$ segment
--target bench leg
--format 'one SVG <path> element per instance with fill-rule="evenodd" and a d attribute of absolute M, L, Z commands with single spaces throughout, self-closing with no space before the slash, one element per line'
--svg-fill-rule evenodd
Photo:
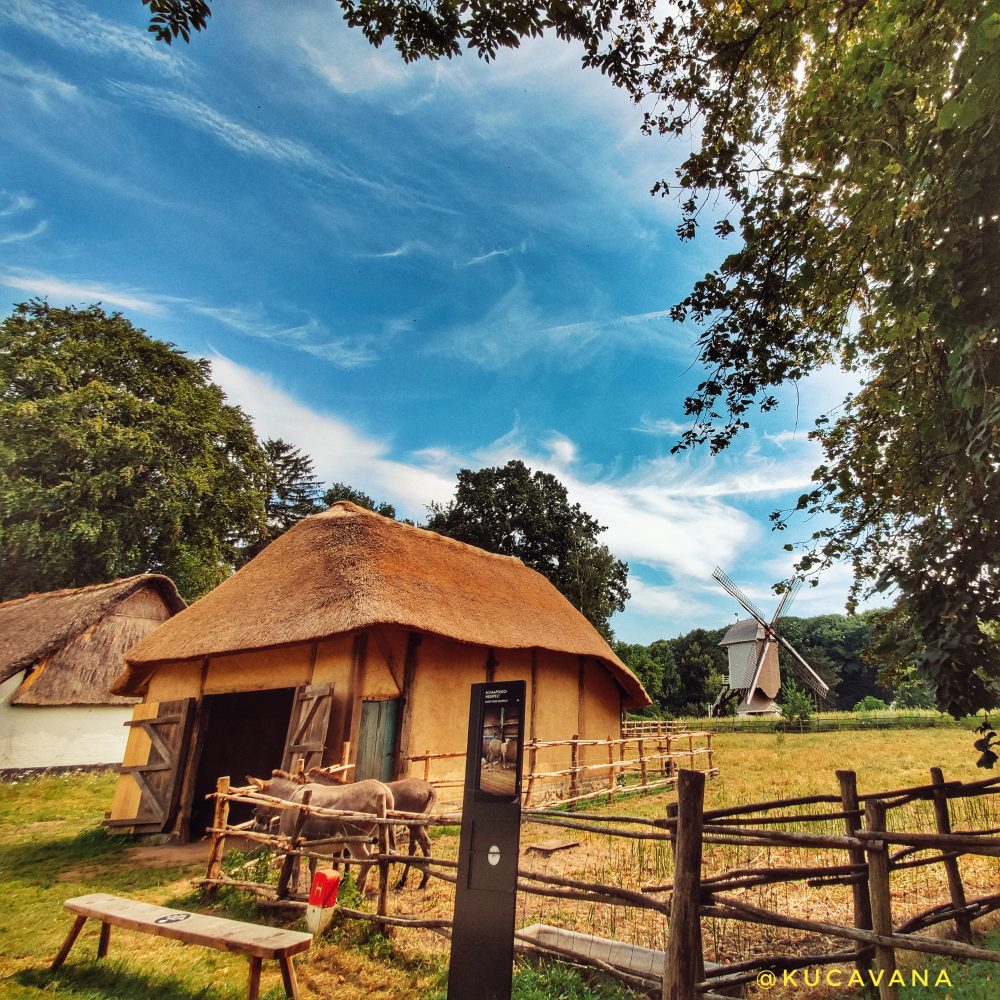
<path fill-rule="evenodd" d="M 107 954 L 111 928 L 111 924 L 107 922 L 103 922 L 101 928 L 97 954 L 98 959 L 104 958 Z"/>
<path fill-rule="evenodd" d="M 292 956 L 283 956 L 278 959 L 280 967 L 286 996 L 292 1000 L 298 1000 L 299 996 L 293 962 Z"/>
<path fill-rule="evenodd" d="M 249 958 L 250 965 L 247 1000 L 259 1000 L 260 992 L 260 985 L 262 960 L 258 957 L 252 956 Z"/>
<path fill-rule="evenodd" d="M 59 969 L 64 962 L 84 925 L 88 917 L 81 915 L 76 917 L 75 921 L 66 938 L 59 952 L 50 967 L 51 972 Z"/>

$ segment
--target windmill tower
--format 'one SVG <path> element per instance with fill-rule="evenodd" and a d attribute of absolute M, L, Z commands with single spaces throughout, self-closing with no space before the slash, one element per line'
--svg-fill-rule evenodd
<path fill-rule="evenodd" d="M 727 632 L 720 644 L 728 649 L 728 682 L 712 707 L 711 714 L 716 714 L 719 707 L 735 698 L 740 697 L 737 715 L 779 715 L 780 711 L 775 700 L 781 685 L 778 645 L 790 656 L 792 670 L 796 677 L 810 689 L 818 700 L 824 699 L 830 689 L 792 645 L 775 631 L 778 621 L 787 610 L 802 581 L 796 579 L 785 591 L 770 621 L 766 620 L 764 614 L 719 567 L 711 574 L 751 617 L 736 622 Z"/>

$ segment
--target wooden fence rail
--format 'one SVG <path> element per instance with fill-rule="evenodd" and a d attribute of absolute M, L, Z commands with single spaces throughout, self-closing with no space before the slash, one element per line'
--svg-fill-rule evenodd
<path fill-rule="evenodd" d="M 517 876 L 520 894 L 644 911 L 649 919 L 665 921 L 663 977 L 617 969 L 622 979 L 670 1000 L 710 1000 L 751 981 L 764 969 L 776 974 L 823 965 L 853 965 L 862 983 L 877 983 L 881 1000 L 898 1000 L 897 950 L 956 958 L 1000 961 L 1000 955 L 971 944 L 971 921 L 1000 908 L 1000 892 L 971 898 L 958 861 L 965 855 L 1000 856 L 1000 838 L 995 829 L 957 829 L 952 803 L 1000 794 L 1000 777 L 972 783 L 947 781 L 933 768 L 929 785 L 860 794 L 854 772 L 837 771 L 840 794 L 806 796 L 714 810 L 704 810 L 705 771 L 680 770 L 677 797 L 661 819 L 531 808 L 523 811 L 523 822 L 582 832 L 589 836 L 669 844 L 674 858 L 673 881 L 630 888 L 538 870 L 522 859 Z M 259 799 L 250 789 L 232 788 L 221 778 L 217 791 L 211 860 L 203 886 L 227 885 L 255 893 L 266 905 L 305 906 L 291 877 L 292 860 L 319 856 L 350 842 L 351 837 L 308 842 L 228 825 L 228 804 Z M 412 857 L 390 850 L 386 833 L 390 825 L 453 826 L 461 817 L 444 811 L 431 816 L 389 812 L 366 818 L 378 831 L 379 888 L 373 911 L 338 906 L 342 916 L 370 921 L 383 927 L 424 927 L 447 934 L 450 914 L 390 912 L 394 899 L 388 891 L 389 865 L 407 862 L 445 883 L 455 883 L 456 860 L 440 857 Z M 702 934 L 722 921 L 807 935 L 788 955 L 763 942 L 751 956 L 714 965 L 707 963 Z M 849 913 L 841 923 L 824 914 L 783 912 L 778 904 L 759 905 L 751 894 L 770 887 L 840 887 L 850 888 Z M 238 871 L 223 875 L 220 866 L 224 839 L 242 835 L 271 848 L 282 861 L 280 885 L 255 883 Z M 892 877 L 917 866 L 941 866 L 947 898 L 901 919 L 893 910 Z M 704 875 L 702 859 L 719 844 L 752 849 L 750 863 Z M 895 828 L 906 804 L 925 801 L 933 830 L 903 831 Z M 272 808 L 298 809 L 300 824 L 309 813 L 329 815 L 332 811 L 269 799 Z M 921 932 L 945 921 L 952 924 L 956 940 L 930 937 Z M 971 826 L 996 825 L 989 810 L 975 806 Z M 775 848 L 788 863 L 761 862 L 760 848 Z M 605 968 L 606 959 L 573 953 L 573 957 Z M 518 947 L 546 950 L 524 939 Z M 557 955 L 566 950 L 557 944 L 547 950 Z M 798 851 L 807 852 L 800 864 L 794 860 Z"/>
<path fill-rule="evenodd" d="M 524 747 L 525 767 L 522 778 L 522 806 L 527 809 L 537 805 L 543 796 L 563 804 L 606 798 L 610 802 L 616 794 L 659 790 L 674 786 L 679 769 L 704 770 L 708 776 L 717 776 L 712 741 L 715 734 L 711 731 L 690 731 L 666 722 L 647 720 L 642 727 L 626 722 L 625 736 L 601 740 L 573 737 L 566 740 L 527 740 Z M 465 752 L 433 752 L 429 749 L 423 753 L 407 757 L 409 765 L 422 764 L 422 778 L 440 790 L 462 788 L 463 780 L 432 778 L 433 762 L 465 760 Z M 566 763 L 557 766 L 539 767 L 539 752 L 566 750 Z"/>

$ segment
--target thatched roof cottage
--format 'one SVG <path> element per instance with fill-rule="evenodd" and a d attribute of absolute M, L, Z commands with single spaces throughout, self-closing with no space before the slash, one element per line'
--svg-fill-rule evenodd
<path fill-rule="evenodd" d="M 236 574 L 130 651 L 126 671 L 112 689 L 120 695 L 141 697 L 110 822 L 143 832 L 173 830 L 182 836 L 200 832 L 209 817 L 198 808 L 219 775 L 265 774 L 302 756 L 310 766 L 353 761 L 356 777 L 394 778 L 411 772 L 411 755 L 465 753 L 470 684 L 487 680 L 523 679 L 527 682 L 526 735 L 547 739 L 618 736 L 623 710 L 650 702 L 641 684 L 586 619 L 543 577 L 514 558 L 501 556 L 380 516 L 344 500 L 294 526 Z M 435 760 L 432 779 L 461 778 L 465 762 L 456 756 Z"/>
<path fill-rule="evenodd" d="M 0 604 L 0 769 L 13 769 L 117 763 L 121 758 L 127 735 L 125 726 L 137 698 L 111 694 L 110 683 L 124 670 L 124 652 L 186 605 L 167 576 L 146 574 L 99 585 L 32 595 Z"/>

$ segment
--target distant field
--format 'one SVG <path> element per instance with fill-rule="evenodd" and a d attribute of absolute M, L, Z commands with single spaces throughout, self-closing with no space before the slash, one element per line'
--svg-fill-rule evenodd
<path fill-rule="evenodd" d="M 712 729 L 718 732 L 755 733 L 772 733 L 781 731 L 790 726 L 794 732 L 824 732 L 844 730 L 929 728 L 940 727 L 966 729 L 974 728 L 977 722 L 970 718 L 958 720 L 949 715 L 935 711 L 915 709 L 897 710 L 862 712 L 816 712 L 810 720 L 798 723 L 788 724 L 779 718 L 728 717 L 712 718 L 707 717 L 678 719 L 686 728 L 695 730 Z"/>
<path fill-rule="evenodd" d="M 86 931 L 62 970 L 52 977 L 45 970 L 70 925 L 60 905 L 67 896 L 106 891 L 159 903 L 194 906 L 189 879 L 203 873 L 202 860 L 135 848 L 126 840 L 106 835 L 99 824 L 113 794 L 112 774 L 39 778 L 0 786 L 0 883 L 4 890 L 0 913 L 0 998 L 138 999 L 147 997 L 209 1000 L 245 997 L 246 963 L 241 958 L 125 932 L 113 931 L 109 962 L 92 963 L 97 933 Z M 971 733 L 957 728 L 771 735 L 720 734 L 716 739 L 721 777 L 707 785 L 707 803 L 714 806 L 836 790 L 835 768 L 854 768 L 862 792 L 927 782 L 929 766 L 941 765 L 947 778 L 974 780 L 985 775 L 976 768 Z M 421 1000 L 441 1000 L 444 970 L 441 955 L 424 952 L 416 939 L 400 934 L 390 946 L 381 939 L 362 945 L 358 928 L 354 927 L 320 943 L 299 964 L 303 1000 L 329 995 L 342 1000 L 412 997 Z M 525 971 L 518 977 L 518 1000 L 625 996 L 617 991 L 569 985 Z M 616 800 L 611 810 L 662 816 L 670 794 Z M 264 976 L 268 1000 L 283 995 L 275 969 Z M 972 997 L 953 974 L 952 998 Z M 407 890 L 408 899 L 419 900 L 417 890 Z"/>

